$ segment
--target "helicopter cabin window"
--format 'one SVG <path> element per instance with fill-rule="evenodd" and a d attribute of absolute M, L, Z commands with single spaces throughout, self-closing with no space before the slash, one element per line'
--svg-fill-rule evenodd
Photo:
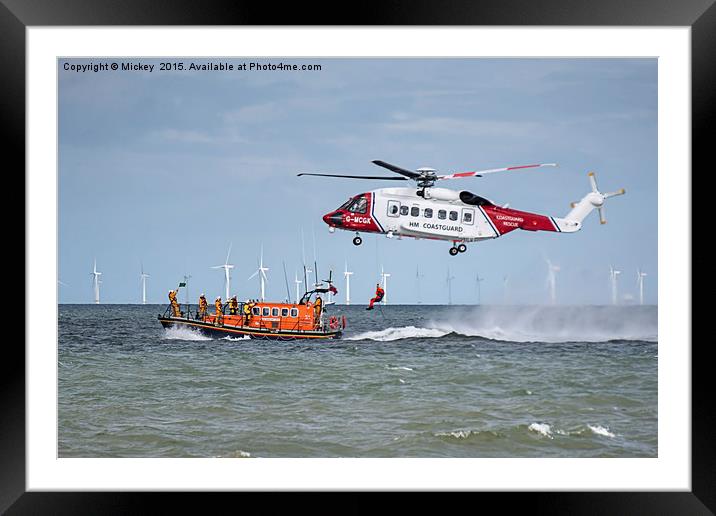
<path fill-rule="evenodd" d="M 445 218 L 446 220 L 446 214 L 447 216 L 446 210 L 439 210 L 438 213 L 438 219 L 444 220 Z"/>
<path fill-rule="evenodd" d="M 287 308 L 282 308 L 281 311 L 281 316 L 283 317 L 287 317 L 289 313 L 289 309 Z"/>
<path fill-rule="evenodd" d="M 412 206 L 411 209 L 411 216 L 415 217 L 419 216 L 419 214 L 420 210 L 418 206 Z"/>
<path fill-rule="evenodd" d="M 424 211 L 424 217 L 427 218 L 432 218 L 433 216 L 433 209 L 429 208 L 426 208 Z"/>
<path fill-rule="evenodd" d="M 290 316 L 296 318 L 294 317 L 298 317 L 298 309 L 296 308 L 292 308 L 290 312 Z"/>
<path fill-rule="evenodd" d="M 450 211 L 449 215 L 449 219 L 453 221 L 457 221 L 458 219 L 458 213 L 455 211 Z"/>
<path fill-rule="evenodd" d="M 274 308 L 276 307 L 272 308 L 272 316 L 275 317 L 279 316 L 279 308 Z"/>
<path fill-rule="evenodd" d="M 269 307 L 264 307 L 262 311 L 262 315 L 264 316 L 268 316 L 270 315 L 270 311 Z"/>
<path fill-rule="evenodd" d="M 367 212 L 367 199 L 364 197 L 360 197 L 355 199 L 354 199 L 352 203 L 348 206 L 347 210 L 354 213 L 359 213 L 363 214 Z"/>
<path fill-rule="evenodd" d="M 405 206 L 401 206 L 400 210 L 400 214 L 404 216 L 408 215 L 409 209 L 409 207 L 404 205 Z"/>
<path fill-rule="evenodd" d="M 471 209 L 463 209 L 462 212 L 462 222 L 466 224 L 473 224 L 473 210 Z"/>
<path fill-rule="evenodd" d="M 259 316 L 261 313 L 261 309 L 258 307 L 253 307 L 252 310 L 253 315 Z"/>
<path fill-rule="evenodd" d="M 388 200 L 388 216 L 394 217 L 398 217 L 399 216 L 400 206 L 400 202 L 392 200 Z"/>

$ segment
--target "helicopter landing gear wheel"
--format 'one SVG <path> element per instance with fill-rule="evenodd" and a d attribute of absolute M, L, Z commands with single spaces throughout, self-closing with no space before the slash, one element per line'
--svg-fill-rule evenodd
<path fill-rule="evenodd" d="M 464 253 L 467 249 L 466 245 L 463 243 L 462 243 L 458 245 L 457 248 L 460 253 Z"/>
<path fill-rule="evenodd" d="M 449 249 L 449 253 L 452 257 L 453 256 L 457 255 L 459 251 L 457 247 L 452 247 Z"/>
<path fill-rule="evenodd" d="M 357 235 L 353 240 L 353 244 L 356 246 L 360 246 L 362 243 L 362 239 L 361 237 Z"/>

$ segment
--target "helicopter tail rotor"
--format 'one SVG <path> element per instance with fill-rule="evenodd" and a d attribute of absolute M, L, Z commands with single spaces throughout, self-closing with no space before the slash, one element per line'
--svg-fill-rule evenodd
<path fill-rule="evenodd" d="M 606 223 L 604 204 L 606 199 L 612 197 L 625 194 L 625 189 L 621 189 L 613 192 L 605 193 L 601 193 L 598 189 L 595 174 L 591 171 L 588 175 L 592 192 L 587 193 L 578 203 L 571 203 L 572 210 L 565 216 L 565 220 L 581 223 L 594 209 L 598 210 L 601 225 Z"/>

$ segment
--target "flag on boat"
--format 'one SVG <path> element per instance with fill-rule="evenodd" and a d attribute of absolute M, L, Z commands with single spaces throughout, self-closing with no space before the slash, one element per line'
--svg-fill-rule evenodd
<path fill-rule="evenodd" d="M 337 290 L 334 285 L 330 284 L 329 286 L 329 290 L 332 294 L 336 295 L 338 291 Z"/>

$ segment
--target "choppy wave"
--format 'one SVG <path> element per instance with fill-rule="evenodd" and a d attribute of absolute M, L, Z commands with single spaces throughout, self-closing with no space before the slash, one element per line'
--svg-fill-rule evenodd
<path fill-rule="evenodd" d="M 207 341 L 214 340 L 196 330 L 183 327 L 170 327 L 165 329 L 164 338 L 174 340 L 199 341 Z"/>
<path fill-rule="evenodd" d="M 346 340 L 394 341 L 404 339 L 427 338 L 439 338 L 451 336 L 478 337 L 489 340 L 520 343 L 535 342 L 553 343 L 572 342 L 658 341 L 657 319 L 654 312 L 644 311 L 631 311 L 627 314 L 615 307 L 480 307 L 476 309 L 461 310 L 457 309 L 448 319 L 432 321 L 424 327 L 409 326 L 391 327 L 377 331 L 369 331 L 350 336 Z"/>
<path fill-rule="evenodd" d="M 552 439 L 553 437 L 551 427 L 549 424 L 543 423 L 533 423 L 529 425 L 528 429 L 541 435 L 548 438 Z"/>
<path fill-rule="evenodd" d="M 590 430 L 595 434 L 604 436 L 609 437 L 615 437 L 615 434 L 611 432 L 608 428 L 606 428 L 600 425 L 587 425 Z"/>
<path fill-rule="evenodd" d="M 353 336 L 347 337 L 343 340 L 363 340 L 386 341 L 392 341 L 413 338 L 438 338 L 444 336 L 451 332 L 441 330 L 436 328 L 418 328 L 414 326 L 407 326 L 405 327 L 391 327 L 378 331 L 371 331 L 363 332 Z"/>

